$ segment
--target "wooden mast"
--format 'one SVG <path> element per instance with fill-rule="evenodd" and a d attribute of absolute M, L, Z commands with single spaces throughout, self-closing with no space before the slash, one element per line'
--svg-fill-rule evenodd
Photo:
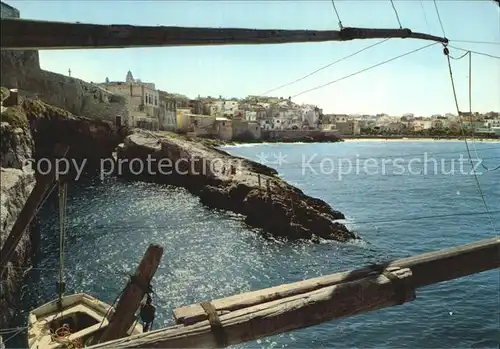
<path fill-rule="evenodd" d="M 241 45 L 299 43 L 310 42 L 345 41 L 359 39 L 398 38 L 412 38 L 447 43 L 448 39 L 422 33 L 415 33 L 408 29 L 381 29 L 359 28 L 344 28 L 340 31 L 334 30 L 294 30 L 262 29 L 228 28 L 209 28 L 152 26 L 106 25 L 57 22 L 7 18 L 1 18 L 1 50 L 60 49 L 90 49 L 140 47 L 197 46 L 214 45 Z"/>
<path fill-rule="evenodd" d="M 152 244 L 148 248 L 145 253 L 131 280 L 128 284 L 119 300 L 115 311 L 108 326 L 100 339 L 101 343 L 126 336 L 127 332 L 133 324 L 135 320 L 135 313 L 139 307 L 142 300 L 146 293 L 149 293 L 150 283 L 159 265 L 163 252 L 162 246 Z"/>

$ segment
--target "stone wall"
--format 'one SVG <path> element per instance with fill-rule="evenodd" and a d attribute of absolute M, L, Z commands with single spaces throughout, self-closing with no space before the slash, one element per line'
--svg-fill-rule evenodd
<path fill-rule="evenodd" d="M 235 140 L 242 140 L 242 141 L 246 140 L 250 141 L 255 140 L 259 140 L 261 137 L 261 130 L 260 125 L 256 122 L 250 122 L 246 120 L 241 120 L 234 119 L 232 122 L 232 139 Z"/>
<path fill-rule="evenodd" d="M 273 131 L 269 130 L 262 130 L 262 140 L 265 141 L 325 141 L 332 140 L 330 141 L 340 140 L 339 133 L 334 131 L 312 130 L 277 130 Z"/>
<path fill-rule="evenodd" d="M 126 101 L 124 97 L 113 94 L 99 86 L 82 80 L 40 69 L 40 65 L 38 51 L 13 51 L 1 50 L 1 73 L 0 80 L 2 86 L 19 89 L 21 94 L 25 96 L 36 97 L 50 104 L 67 110 L 76 115 L 110 121 L 114 122 L 116 116 L 121 115 L 123 120 L 128 118 L 128 110 Z"/>
<path fill-rule="evenodd" d="M 15 8 L 3 2 L 0 2 L 1 16 L 1 18 L 19 18 L 20 16 L 20 12 Z"/>

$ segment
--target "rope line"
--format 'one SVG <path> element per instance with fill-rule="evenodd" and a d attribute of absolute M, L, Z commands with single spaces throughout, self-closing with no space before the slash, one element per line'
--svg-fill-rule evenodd
<path fill-rule="evenodd" d="M 454 48 L 454 49 L 467 52 L 471 52 L 475 54 L 484 56 L 497 59 L 500 59 L 500 56 L 496 56 L 491 54 L 478 51 L 470 50 L 471 49 L 466 49 L 458 47 L 452 45 L 448 45 L 448 47 Z"/>
<path fill-rule="evenodd" d="M 342 30 L 344 28 L 339 14 L 335 4 L 335 1 L 333 0 L 331 0 L 333 8 L 338 20 L 339 28 Z"/>
<path fill-rule="evenodd" d="M 490 41 L 484 41 L 466 40 L 451 40 L 451 39 L 448 41 L 453 42 L 466 43 L 481 44 L 496 45 L 500 45 L 500 42 Z"/>
<path fill-rule="evenodd" d="M 59 258 L 59 284 L 58 295 L 60 302 L 64 291 L 64 256 L 65 234 L 66 208 L 67 200 L 67 183 L 61 184 L 63 183 L 59 182 L 59 201 L 60 235 Z"/>
<path fill-rule="evenodd" d="M 350 224 L 360 224 L 381 223 L 386 223 L 401 222 L 408 221 L 410 222 L 418 220 L 422 220 L 438 218 L 449 218 L 459 216 L 472 216 L 490 214 L 496 214 L 500 213 L 500 210 L 494 210 L 496 211 L 484 212 L 471 212 L 448 214 L 428 216 L 420 216 L 405 218 L 390 220 L 389 219 L 385 220 L 380 220 L 358 221 L 354 221 L 344 220 Z"/>
<path fill-rule="evenodd" d="M 437 44 L 437 42 L 423 46 L 417 49 L 412 50 L 405 53 L 384 61 L 380 62 L 376 64 L 361 70 L 340 78 L 329 82 L 319 86 L 309 89 L 292 96 L 292 98 L 299 96 L 330 85 L 341 81 L 354 76 L 375 68 L 393 61 L 406 56 L 417 52 L 429 47 Z"/>
<path fill-rule="evenodd" d="M 20 330 L 16 332 L 11 336 L 4 340 L 3 341 L 4 344 L 8 342 L 24 331 L 25 331 L 26 328 L 21 328 Z"/>
<path fill-rule="evenodd" d="M 343 57 L 319 68 L 310 73 L 307 74 L 295 80 L 272 89 L 261 94 L 265 95 L 283 88 L 292 85 L 305 79 L 325 69 L 343 61 L 347 59 L 357 55 L 367 50 L 383 43 L 391 39 L 387 38 L 378 42 L 365 47 L 353 53 Z"/>
<path fill-rule="evenodd" d="M 423 1 L 421 0 L 419 2 L 423 13 L 426 25 L 427 31 L 430 32 L 430 28 L 428 20 L 425 9 L 423 3 Z"/>
<path fill-rule="evenodd" d="M 444 48 L 445 57 L 446 55 L 449 70 L 449 74 L 452 88 L 453 96 L 461 127 L 462 133 L 464 136 L 465 145 L 467 150 L 469 161 L 472 167 L 472 172 L 474 176 L 475 181 L 477 185 L 480 196 L 489 219 L 490 223 L 496 234 L 496 229 L 491 218 L 490 212 L 487 204 L 476 172 L 474 168 L 473 163 L 472 157 L 467 140 L 465 136 L 465 131 L 458 102 L 454 80 L 453 75 L 451 60 L 448 54 L 449 52 L 446 46 Z"/>
<path fill-rule="evenodd" d="M 347 223 L 354 223 L 358 224 L 371 223 L 392 223 L 410 221 L 438 219 L 450 217 L 471 216 L 478 216 L 488 214 L 485 212 L 471 211 L 473 212 L 464 212 L 448 214 L 438 215 L 420 216 L 404 218 L 392 219 L 394 218 L 388 218 L 380 220 L 376 220 L 374 219 L 365 221 L 345 220 L 338 220 L 341 221 L 347 221 Z M 121 229 L 153 229 L 170 228 L 166 225 L 162 226 L 134 226 L 130 225 L 121 227 L 116 225 L 110 226 L 97 225 L 94 229 Z M 490 211 L 489 214 L 500 214 L 500 209 L 495 211 Z"/>
<path fill-rule="evenodd" d="M 468 89 L 469 87 L 468 99 L 469 97 L 469 109 L 470 121 L 471 127 L 472 125 L 472 53 L 473 52 L 469 51 L 463 55 L 467 55 L 468 53 L 469 61 L 469 81 L 468 79 L 469 84 Z M 476 157 L 478 157 L 477 148 L 476 150 L 475 141 L 475 126 L 471 128 L 473 129 L 472 136 L 472 146 L 474 151 L 476 155 Z M 487 171 L 493 172 L 500 169 L 500 165 L 492 169 L 489 168 L 481 162 L 480 164 L 482 168 L 486 170 Z"/>
<path fill-rule="evenodd" d="M 28 327 L 24 326 L 26 327 L 22 327 L 6 328 L 0 329 L 0 335 L 4 335 L 9 334 L 20 331 L 27 329 Z"/>
<path fill-rule="evenodd" d="M 111 310 L 115 305 L 121 296 L 122 296 L 126 289 L 128 285 L 128 283 L 120 292 L 116 297 L 111 305 L 106 312 L 101 322 L 97 331 L 99 331 L 103 324 L 105 320 L 108 316 Z"/>
<path fill-rule="evenodd" d="M 442 32 L 444 37 L 446 37 L 445 30 L 441 18 L 438 7 L 436 0 L 433 0 L 434 5 L 437 15 Z"/>
<path fill-rule="evenodd" d="M 395 6 L 393 0 L 390 0 L 390 2 L 394 11 L 396 18 L 400 28 L 401 29 L 403 28 L 400 20 L 399 15 Z"/>
<path fill-rule="evenodd" d="M 466 52 L 462 55 L 459 57 L 454 57 L 450 55 L 450 58 L 454 60 L 459 60 L 465 57 L 470 54 L 470 51 L 468 51 Z"/>
<path fill-rule="evenodd" d="M 51 340 L 58 343 L 63 344 L 63 347 L 69 349 L 78 349 L 84 347 L 82 338 L 76 338 L 72 340 L 69 338 L 71 335 L 71 331 L 68 324 L 64 324 L 63 326 L 55 330 L 51 335 Z"/>

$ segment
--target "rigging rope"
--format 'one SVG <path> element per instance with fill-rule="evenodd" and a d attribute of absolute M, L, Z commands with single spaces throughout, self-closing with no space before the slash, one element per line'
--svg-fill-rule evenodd
<path fill-rule="evenodd" d="M 450 55 L 450 58 L 454 60 L 459 60 L 470 54 L 470 51 L 465 52 L 462 56 L 458 57 L 454 57 Z"/>
<path fill-rule="evenodd" d="M 438 218 L 448 218 L 460 216 L 472 216 L 488 214 L 485 212 L 464 212 L 460 213 L 446 214 L 441 215 L 423 216 L 418 216 L 398 219 L 388 220 L 390 219 L 380 220 L 354 221 L 347 220 L 346 218 L 345 222 L 351 224 L 362 224 L 379 223 L 383 223 L 406 222 L 404 221 L 412 222 L 418 220 L 422 220 Z M 489 214 L 496 214 L 500 213 L 500 209 L 495 211 L 490 211 Z"/>
<path fill-rule="evenodd" d="M 447 218 L 455 217 L 474 216 L 478 216 L 488 214 L 482 210 L 481 212 L 475 211 L 470 212 L 460 212 L 449 214 L 437 215 L 421 216 L 417 216 L 405 218 L 393 218 L 379 219 L 381 220 L 374 219 L 363 221 L 359 221 L 347 219 L 341 220 L 346 223 L 353 224 L 385 223 L 408 222 L 420 220 L 425 220 Z M 146 226 L 135 226 L 131 225 L 125 226 L 105 226 L 101 225 L 99 226 L 95 226 L 94 229 L 103 229 L 110 230 L 114 229 L 121 230 L 132 229 L 136 230 L 145 229 L 157 229 L 170 228 L 166 225 Z M 490 214 L 500 214 L 500 210 L 495 210 L 493 211 L 489 211 Z M 359 190 L 358 192 L 353 192 L 341 193 L 342 195 L 349 194 L 359 194 Z"/>
<path fill-rule="evenodd" d="M 334 0 L 331 0 L 334 11 L 336 14 L 338 20 L 339 28 L 342 30 L 344 28 L 338 12 L 336 7 L 335 2 Z"/>
<path fill-rule="evenodd" d="M 500 59 L 500 56 L 497 56 L 490 54 L 478 51 L 470 50 L 471 49 L 466 49 L 458 47 L 452 45 L 448 45 L 449 47 L 462 51 L 471 52 L 475 54 L 484 56 L 497 59 Z"/>
<path fill-rule="evenodd" d="M 293 81 L 267 91 L 260 95 L 265 95 L 267 94 L 289 86 L 301 81 L 325 69 L 343 61 L 347 59 L 357 55 L 367 50 L 383 43 L 391 39 L 387 38 L 385 39 L 365 47 L 353 53 L 336 60 L 315 70 L 312 72 L 305 75 L 304 76 Z"/>
<path fill-rule="evenodd" d="M 69 338 L 71 334 L 71 331 L 68 324 L 64 324 L 63 326 L 59 328 L 53 333 L 51 333 L 51 340 L 58 343 L 63 344 L 65 348 L 70 349 L 77 349 L 82 348 L 84 347 L 81 338 L 77 338 L 72 340 Z"/>
<path fill-rule="evenodd" d="M 27 329 L 29 327 L 16 327 L 14 328 L 6 328 L 0 329 L 0 335 L 4 335 L 9 334 L 20 331 Z"/>
<path fill-rule="evenodd" d="M 446 36 L 443 23 L 441 19 L 441 18 L 437 4 L 436 0 L 433 0 L 435 8 L 438 18 L 441 28 L 442 32 L 444 37 L 447 37 Z"/>
<path fill-rule="evenodd" d="M 469 91 L 468 95 L 469 99 L 469 110 L 470 122 L 471 126 L 472 126 L 472 52 L 468 51 L 464 56 L 468 54 L 469 58 L 469 87 L 468 85 Z M 472 128 L 472 145 L 477 158 L 479 158 L 475 144 L 475 127 L 470 127 Z M 480 164 L 482 168 L 488 171 L 492 172 L 500 169 L 500 165 L 492 169 L 489 168 L 481 162 Z"/>
<path fill-rule="evenodd" d="M 101 322 L 97 331 L 99 331 L 103 324 L 105 320 L 108 316 L 110 312 L 118 301 L 125 291 L 128 285 L 128 283 L 120 292 L 116 297 L 111 305 L 106 312 Z"/>
<path fill-rule="evenodd" d="M 376 64 L 361 70 L 340 78 L 329 82 L 319 86 L 309 89 L 292 96 L 292 98 L 302 95 L 307 93 L 327 86 L 341 81 L 354 76 L 372 69 L 385 64 L 419 51 L 429 47 L 437 44 L 437 42 L 432 43 L 419 48 L 409 51 L 405 53 L 384 61 L 380 62 Z"/>
<path fill-rule="evenodd" d="M 390 2 L 395 13 L 396 18 L 398 22 L 400 29 L 402 29 L 403 28 L 401 22 L 396 8 L 393 1 L 394 0 L 390 0 Z"/>
<path fill-rule="evenodd" d="M 22 333 L 25 329 L 26 328 L 21 328 L 20 330 L 16 332 L 12 335 L 6 339 L 4 340 L 3 341 L 4 344 L 8 342 L 14 338 L 18 335 Z"/>
<path fill-rule="evenodd" d="M 59 301 L 61 306 L 62 298 L 63 294 L 65 290 L 64 277 L 64 256 L 65 234 L 66 206 L 67 200 L 67 183 L 61 184 L 63 183 L 59 182 L 59 216 L 60 220 L 59 224 L 60 232 L 59 260 L 59 274 L 58 295 Z"/>
<path fill-rule="evenodd" d="M 427 31 L 428 32 L 430 32 L 430 28 L 428 20 L 425 9 L 423 3 L 423 1 L 421 0 L 419 2 L 423 13 L 426 25 Z"/>
<path fill-rule="evenodd" d="M 465 40 L 457 40 L 451 39 L 448 41 L 457 42 L 467 43 L 480 44 L 496 45 L 500 45 L 500 42 L 488 41 L 483 41 Z"/>
<path fill-rule="evenodd" d="M 463 124 L 462 115 L 459 107 L 453 75 L 451 60 L 449 56 L 449 51 L 446 44 L 443 44 L 444 48 L 443 52 L 446 56 L 449 70 L 449 74 L 452 88 L 453 96 L 457 112 L 459 117 L 459 121 L 461 126 L 462 134 L 464 137 L 465 145 L 467 150 L 469 161 L 472 167 L 472 172 L 474 176 L 475 181 L 477 185 L 480 196 L 489 219 L 490 224 L 495 232 L 496 234 L 496 229 L 491 218 L 491 215 L 482 190 L 477 174 L 473 165 L 472 155 L 471 154 L 467 140 Z"/>

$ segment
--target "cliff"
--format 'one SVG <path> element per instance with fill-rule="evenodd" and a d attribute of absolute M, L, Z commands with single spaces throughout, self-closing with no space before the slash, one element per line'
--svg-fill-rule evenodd
<path fill-rule="evenodd" d="M 1 168 L 1 196 L 0 239 L 0 247 L 7 237 L 17 217 L 28 197 L 33 187 L 35 182 L 33 173 L 12 168 Z M 15 311 L 15 305 L 17 300 L 18 290 L 22 283 L 24 272 L 28 268 L 32 252 L 33 238 L 29 228 L 22 237 L 15 251 L 14 257 L 8 265 L 6 270 L 0 279 L 0 310 L 0 328 L 6 328 Z"/>
<path fill-rule="evenodd" d="M 27 97 L 35 97 L 47 103 L 67 110 L 73 114 L 94 119 L 114 121 L 116 116 L 120 115 L 125 119 L 128 113 L 125 99 L 109 92 L 94 84 L 78 79 L 43 70 L 40 67 L 38 51 L 15 51 L 1 50 L 1 85 L 10 88 L 18 88 L 21 94 Z"/>
<path fill-rule="evenodd" d="M 55 143 L 69 144 L 70 149 L 67 157 L 78 162 L 79 166 L 85 158 L 86 163 L 85 170 L 88 172 L 100 169 L 100 159 L 111 157 L 117 146 L 123 139 L 125 130 L 115 128 L 111 122 L 76 116 L 66 110 L 50 105 L 38 99 L 20 98 L 17 104 L 5 108 L 2 106 L 0 133 L 1 145 L 0 149 L 1 185 L 0 248 L 4 242 L 33 187 L 36 179 L 30 161 L 45 158 L 51 159 Z M 7 327 L 10 319 L 14 312 L 18 291 L 23 278 L 23 273 L 28 266 L 38 238 L 37 231 L 27 229 L 17 247 L 15 255 L 0 281 L 1 290 L 0 295 L 0 328 Z M 7 89 L 2 88 L 2 99 L 8 95 Z M 69 175 L 74 174 L 74 169 L 70 169 Z"/>
<path fill-rule="evenodd" d="M 34 173 L 25 165 L 32 156 L 33 142 L 30 130 L 5 121 L 3 116 L 9 110 L 2 107 L 2 115 L 0 127 L 0 138 L 1 142 L 0 153 L 1 176 L 0 195 L 1 199 L 0 216 L 0 248 L 1 248 L 26 200 L 34 186 L 35 182 Z M 17 293 L 22 281 L 24 272 L 29 264 L 33 242 L 30 228 L 26 230 L 16 249 L 14 257 L 8 265 L 6 270 L 0 277 L 0 318 L 0 328 L 8 327 L 8 323 L 14 312 Z M 2 88 L 2 101 L 8 94 Z"/>
<path fill-rule="evenodd" d="M 2 133 L 2 147 L 6 152 L 2 159 L 2 163 L 15 160 L 24 149 L 31 146 L 35 159 L 52 156 L 52 152 L 56 143 L 66 144 L 70 147 L 67 158 L 76 160 L 80 165 L 85 160 L 87 170 L 100 170 L 100 159 L 111 158 L 114 151 L 127 132 L 125 128 L 117 129 L 110 121 L 97 120 L 74 115 L 66 110 L 59 108 L 36 99 L 22 98 L 18 105 L 7 108 L 2 113 L 2 121 L 9 125 L 1 129 L 9 129 L 4 136 Z M 15 135 L 23 130 L 33 135 L 33 145 L 21 143 L 17 140 Z M 12 147 L 19 143 L 23 147 Z"/>
<path fill-rule="evenodd" d="M 277 236 L 281 236 L 293 239 L 315 239 L 320 238 L 344 241 L 356 238 L 345 226 L 335 221 L 344 218 L 343 214 L 334 210 L 322 200 L 305 195 L 302 191 L 281 180 L 274 169 L 248 160 L 232 156 L 223 151 L 176 136 L 167 136 L 163 133 L 153 133 L 138 130 L 128 136 L 118 150 L 118 163 L 121 174 L 128 178 L 146 180 L 183 186 L 200 197 L 202 203 L 210 207 L 228 210 L 244 215 L 246 224 Z"/>

